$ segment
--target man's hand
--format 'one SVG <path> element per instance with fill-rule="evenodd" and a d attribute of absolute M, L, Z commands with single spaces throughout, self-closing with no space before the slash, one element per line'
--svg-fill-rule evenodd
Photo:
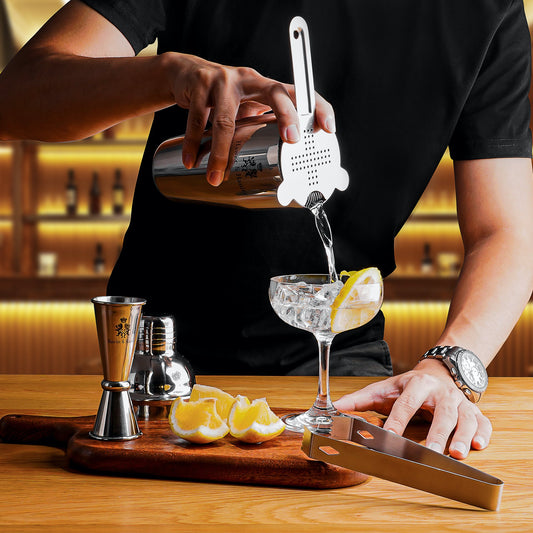
<path fill-rule="evenodd" d="M 203 133 L 209 120 L 213 130 L 212 146 L 207 169 L 207 179 L 213 185 L 218 185 L 222 182 L 227 165 L 229 152 L 235 129 L 235 119 L 259 115 L 271 110 L 276 114 L 281 139 L 285 142 L 293 143 L 298 141 L 300 136 L 298 115 L 294 103 L 294 87 L 265 77 L 252 68 L 226 66 L 208 61 L 198 57 L 184 54 L 166 53 L 166 62 L 170 88 L 177 105 L 189 110 L 183 150 L 183 163 L 188 168 L 194 167 Z M 335 132 L 334 114 L 331 105 L 316 94 L 316 127 L 331 133 Z"/>
<path fill-rule="evenodd" d="M 431 417 L 432 421 L 426 440 L 426 446 L 442 453 L 445 449 L 449 437 L 453 434 L 449 447 L 449 454 L 456 459 L 465 459 L 471 448 L 481 450 L 488 445 L 492 432 L 492 425 L 476 405 L 470 402 L 454 383 L 448 372 L 439 361 L 423 361 L 410 371 L 372 384 L 358 391 L 344 396 L 334 403 L 336 409 L 361 411 L 372 410 L 388 416 L 383 428 L 402 435 L 410 419 L 420 411 L 422 415 Z"/>

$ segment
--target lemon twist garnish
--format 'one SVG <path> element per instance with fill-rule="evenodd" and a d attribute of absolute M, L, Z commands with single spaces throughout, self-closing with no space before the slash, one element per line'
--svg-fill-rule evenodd
<path fill-rule="evenodd" d="M 381 273 L 376 267 L 370 267 L 357 271 L 347 271 L 343 270 L 340 274 L 340 278 L 348 277 L 332 305 L 331 316 L 331 330 L 335 333 L 357 328 L 369 322 L 378 312 L 381 307 L 383 289 Z"/>

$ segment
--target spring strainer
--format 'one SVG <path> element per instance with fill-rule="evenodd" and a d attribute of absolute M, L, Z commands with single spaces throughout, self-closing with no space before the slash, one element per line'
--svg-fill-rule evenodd
<path fill-rule="evenodd" d="M 315 96 L 308 26 L 302 17 L 294 17 L 290 23 L 289 32 L 297 109 L 301 135 L 300 140 L 295 144 L 282 143 L 280 151 L 280 168 L 283 180 L 277 191 L 277 197 L 280 204 L 286 206 L 293 200 L 301 205 L 311 209 L 316 205 L 327 200 L 337 188 L 342 191 L 347 188 L 349 180 L 347 172 L 341 167 L 339 145 L 335 134 L 327 133 L 322 130 L 314 132 L 315 108 Z"/>

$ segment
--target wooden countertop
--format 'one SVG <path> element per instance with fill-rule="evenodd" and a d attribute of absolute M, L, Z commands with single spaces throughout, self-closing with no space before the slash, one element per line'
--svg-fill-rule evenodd
<path fill-rule="evenodd" d="M 313 490 L 103 476 L 77 472 L 69 468 L 63 451 L 42 446 L 0 444 L 0 530 L 7 531 L 73 532 L 157 530 L 226 532 L 233 531 L 267 532 L 406 531 L 528 531 L 531 527 L 533 496 L 531 485 L 533 462 L 533 378 L 491 378 L 489 388 L 480 406 L 493 422 L 494 434 L 490 446 L 482 452 L 472 452 L 465 462 L 505 481 L 500 512 L 483 511 L 446 499 L 376 478 L 357 486 L 339 489 Z M 101 395 L 100 376 L 85 376 L 0 375 L 0 416 L 13 413 L 62 416 L 95 415 Z M 223 388 L 233 394 L 244 394 L 252 398 L 266 396 L 271 406 L 302 408 L 309 407 L 316 392 L 316 378 L 300 377 L 245 377 L 199 376 L 198 382 Z M 331 379 L 333 398 L 366 385 L 370 379 L 344 377 Z"/>

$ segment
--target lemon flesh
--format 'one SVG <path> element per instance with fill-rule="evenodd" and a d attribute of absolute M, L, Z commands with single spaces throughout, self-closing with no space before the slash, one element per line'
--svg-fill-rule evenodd
<path fill-rule="evenodd" d="M 224 391 L 218 388 L 206 385 L 194 384 L 189 400 L 192 401 L 197 401 L 203 398 L 212 398 L 217 400 L 216 409 L 221 418 L 225 421 L 227 420 L 229 413 L 235 401 L 235 397 Z"/>
<path fill-rule="evenodd" d="M 175 434 L 184 439 L 191 442 L 201 444 L 206 444 L 222 438 L 229 432 L 229 428 L 225 421 L 221 418 L 216 409 L 217 400 L 210 398 L 200 399 L 196 401 L 189 401 L 178 398 L 172 403 L 169 415 L 169 422 L 172 430 Z"/>
<path fill-rule="evenodd" d="M 355 329 L 369 322 L 378 312 L 381 307 L 383 291 L 383 284 L 380 271 L 375 267 L 370 267 L 357 271 L 341 272 L 340 277 L 349 276 L 344 285 L 332 304 L 331 319 L 331 330 L 335 333 L 339 333 L 351 329 Z"/>
<path fill-rule="evenodd" d="M 230 434 L 242 442 L 253 443 L 257 444 L 271 439 L 281 434 L 285 430 L 285 425 L 282 420 L 273 413 L 267 403 L 266 399 L 257 399 L 252 402 L 249 401 L 247 397 L 238 395 L 228 418 L 228 423 L 230 430 Z"/>

